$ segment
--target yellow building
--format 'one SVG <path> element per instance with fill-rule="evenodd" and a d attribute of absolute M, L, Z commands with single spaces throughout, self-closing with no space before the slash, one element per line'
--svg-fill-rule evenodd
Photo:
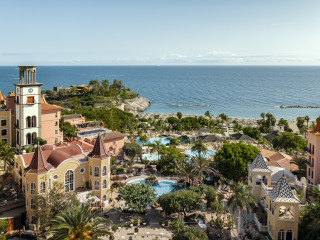
<path fill-rule="evenodd" d="M 293 193 L 288 183 L 287 179 L 284 175 L 278 179 L 276 183 L 272 186 L 271 178 L 273 177 L 273 173 L 267 165 L 264 157 L 259 153 L 252 163 L 248 167 L 248 185 L 252 187 L 252 193 L 259 204 L 265 213 L 267 221 L 265 226 L 258 222 L 256 215 L 254 218 L 256 224 L 261 232 L 267 232 L 272 240 L 289 240 L 298 239 L 298 225 L 300 209 L 300 201 Z"/>
<path fill-rule="evenodd" d="M 11 146 L 12 142 L 12 114 L 11 110 L 8 110 L 0 109 L 0 140 L 3 141 L 8 142 Z"/>
<path fill-rule="evenodd" d="M 46 145 L 41 147 L 37 147 L 34 153 L 25 154 L 17 156 L 15 160 L 15 179 L 19 184 L 25 194 L 27 218 L 30 223 L 36 223 L 35 214 L 34 212 L 36 208 L 35 201 L 35 194 L 45 194 L 50 190 L 54 181 L 64 183 L 64 192 L 82 192 L 86 192 L 87 194 L 92 193 L 100 200 L 99 204 L 104 207 L 108 202 L 108 189 L 110 189 L 110 156 L 103 143 L 102 139 L 99 135 L 93 149 L 84 143 L 60 147 L 53 145 Z"/>

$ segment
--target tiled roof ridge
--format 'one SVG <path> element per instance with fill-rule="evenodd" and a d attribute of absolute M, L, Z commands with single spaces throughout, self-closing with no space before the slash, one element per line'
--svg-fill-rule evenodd
<path fill-rule="evenodd" d="M 37 173 L 50 170 L 52 166 L 49 164 L 43 154 L 43 152 L 39 144 L 36 149 L 30 164 L 26 170 L 27 171 L 32 170 L 36 170 Z"/>
<path fill-rule="evenodd" d="M 107 157 L 110 156 L 106 148 L 102 139 L 101 135 L 99 134 L 94 145 L 94 147 L 92 151 L 89 155 L 89 157 L 95 158 L 99 158 L 102 159 Z"/>

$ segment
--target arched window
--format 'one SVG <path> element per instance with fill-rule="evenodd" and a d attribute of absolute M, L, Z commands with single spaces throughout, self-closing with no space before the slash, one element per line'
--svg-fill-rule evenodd
<path fill-rule="evenodd" d="M 36 208 L 35 200 L 32 198 L 31 197 L 30 204 L 30 208 L 31 210 L 35 210 Z"/>
<path fill-rule="evenodd" d="M 45 193 L 46 189 L 46 183 L 45 182 L 41 182 L 40 185 L 40 191 L 41 195 L 43 193 Z"/>
<path fill-rule="evenodd" d="M 29 115 L 26 119 L 26 127 L 29 128 L 31 127 L 31 118 Z"/>
<path fill-rule="evenodd" d="M 292 240 L 293 238 L 293 234 L 292 230 L 288 230 L 286 234 L 286 240 Z"/>
<path fill-rule="evenodd" d="M 65 174 L 65 192 L 69 192 L 74 191 L 74 172 L 72 170 L 68 170 Z"/>
<path fill-rule="evenodd" d="M 103 195 L 103 199 L 101 200 L 106 201 L 107 199 L 106 195 Z"/>
<path fill-rule="evenodd" d="M 99 190 L 99 181 L 96 180 L 94 183 L 94 190 Z"/>
<path fill-rule="evenodd" d="M 102 176 L 106 176 L 107 174 L 107 170 L 106 166 L 103 166 L 102 171 Z"/>
<path fill-rule="evenodd" d="M 32 116 L 32 127 L 36 127 L 36 116 Z"/>
<path fill-rule="evenodd" d="M 268 180 L 267 176 L 263 176 L 262 178 L 262 182 L 265 183 L 263 184 L 267 186 L 268 182 Z"/>
<path fill-rule="evenodd" d="M 26 136 L 26 145 L 28 145 L 32 144 L 32 138 L 31 133 L 28 133 Z"/>
<path fill-rule="evenodd" d="M 278 233 L 278 240 L 285 240 L 285 232 L 282 228 Z"/>
<path fill-rule="evenodd" d="M 99 167 L 94 167 L 94 177 L 99 177 Z"/>
<path fill-rule="evenodd" d="M 260 175 L 257 175 L 256 178 L 256 185 L 261 185 L 261 183 L 262 179 Z"/>
<path fill-rule="evenodd" d="M 17 104 L 19 104 L 19 96 L 17 96 L 16 101 Z"/>
<path fill-rule="evenodd" d="M 31 184 L 30 182 L 30 194 L 36 194 L 36 184 L 32 182 Z"/>
<path fill-rule="evenodd" d="M 35 143 L 36 138 L 37 136 L 36 132 L 33 132 L 32 135 L 32 143 Z M 37 144 L 38 143 L 36 143 L 36 144 Z"/>
<path fill-rule="evenodd" d="M 90 165 L 89 172 L 90 176 L 92 176 L 92 167 Z"/>
<path fill-rule="evenodd" d="M 107 188 L 107 180 L 103 180 L 103 184 L 102 188 L 105 189 Z"/>

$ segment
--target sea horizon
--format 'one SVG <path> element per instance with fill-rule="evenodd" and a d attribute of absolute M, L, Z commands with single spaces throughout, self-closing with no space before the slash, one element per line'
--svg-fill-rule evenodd
<path fill-rule="evenodd" d="M 48 66 L 42 65 L 37 67 L 37 81 L 44 84 L 42 90 L 52 90 L 54 86 L 68 87 L 75 84 L 88 84 L 91 79 L 108 79 L 112 81 L 116 79 L 122 80 L 125 86 L 133 90 L 153 102 L 145 112 L 150 113 L 161 113 L 174 114 L 181 111 L 183 114 L 202 115 L 209 110 L 213 116 L 224 113 L 233 118 L 259 119 L 262 112 L 270 112 L 278 119 L 282 118 L 294 120 L 299 116 L 303 117 L 307 115 L 314 121 L 320 114 L 320 109 L 303 108 L 281 109 L 277 107 L 282 105 L 289 106 L 318 106 L 319 94 L 315 87 L 320 79 L 320 66 L 312 65 L 287 66 L 254 65 L 136 65 L 62 65 Z M 18 66 L 0 66 L 0 90 L 6 94 L 10 91 L 14 91 L 13 84 L 19 81 Z"/>

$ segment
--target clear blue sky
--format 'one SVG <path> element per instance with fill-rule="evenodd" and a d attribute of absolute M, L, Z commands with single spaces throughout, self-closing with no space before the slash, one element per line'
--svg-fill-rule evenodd
<path fill-rule="evenodd" d="M 20 65 L 24 64 L 41 65 L 320 65 L 320 0 L 314 0 L 206 0 L 62 0 L 49 1 L 41 0 L 2 0 L 0 4 L 0 65 Z"/>

